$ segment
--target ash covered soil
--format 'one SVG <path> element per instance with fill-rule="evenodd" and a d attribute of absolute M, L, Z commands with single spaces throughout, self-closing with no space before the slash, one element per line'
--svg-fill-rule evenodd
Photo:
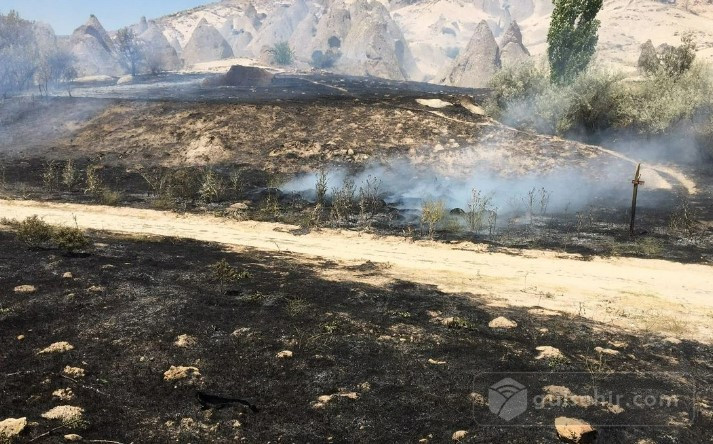
<path fill-rule="evenodd" d="M 3 294 L 0 309 L 0 394 L 0 418 L 28 418 L 19 442 L 64 442 L 63 435 L 73 433 L 89 439 L 125 442 L 384 442 L 448 442 L 455 431 L 467 431 L 461 442 L 547 443 L 556 441 L 555 416 L 584 417 L 598 430 L 598 442 L 617 443 L 646 442 L 709 442 L 711 423 L 710 363 L 713 356 L 711 345 L 644 334 L 633 335 L 579 316 L 494 306 L 477 293 L 445 293 L 432 286 L 401 280 L 368 285 L 388 268 L 369 262 L 348 266 L 331 261 L 263 251 L 229 251 L 217 245 L 166 238 L 128 238 L 93 232 L 92 247 L 82 254 L 64 254 L 56 250 L 30 249 L 10 231 L 0 231 L 0 284 Z M 488 389 L 504 373 L 526 382 L 532 394 L 567 394 L 565 406 L 546 403 L 538 410 L 531 409 L 515 421 L 532 427 L 513 427 L 494 416 L 487 407 Z M 637 408 L 586 398 L 597 389 L 628 395 L 634 386 L 638 393 L 679 400 L 675 407 Z M 241 405 L 202 408 L 197 392 L 244 400 L 256 407 L 257 412 Z M 43 414 L 60 405 L 81 408 L 81 415 L 65 421 L 43 418 Z M 240 274 L 237 281 L 220 284 L 213 266 L 222 260 Z M 500 315 L 517 324 L 514 328 L 489 324 Z M 538 377 L 529 379 L 519 372 L 538 372 Z"/>
<path fill-rule="evenodd" d="M 646 182 L 638 197 L 638 232 L 647 235 L 633 240 L 627 236 L 632 177 L 638 159 L 592 145 L 515 130 L 483 116 L 482 107 L 488 92 L 424 84 L 322 74 L 304 75 L 278 74 L 270 87 L 203 87 L 204 76 L 190 75 L 151 78 L 127 85 L 95 85 L 74 89 L 74 98 L 55 96 L 43 99 L 15 98 L 0 103 L 0 161 L 3 195 L 8 198 L 96 203 L 217 213 L 233 216 L 298 224 L 308 228 L 320 223 L 349 229 L 360 228 L 358 204 L 344 220 L 333 222 L 330 207 L 315 211 L 314 201 L 300 192 L 315 190 L 315 178 L 301 188 L 279 190 L 300 175 L 334 167 L 363 176 L 387 171 L 391 178 L 374 177 L 385 182 L 398 180 L 401 189 L 396 194 L 382 186 L 384 204 L 367 227 L 378 232 L 423 236 L 424 228 L 418 219 L 419 203 L 405 194 L 428 196 L 434 188 L 423 184 L 483 177 L 488 185 L 475 184 L 484 196 L 497 192 L 499 200 L 488 211 L 497 212 L 496 229 L 467 230 L 462 211 L 438 227 L 435 236 L 441 239 L 473 239 L 504 247 L 541 248 L 592 255 L 625 255 L 710 263 L 713 249 L 713 176 L 706 164 L 678 165 L 644 164 L 643 175 Z M 229 190 L 206 201 L 198 196 L 208 167 Z M 527 193 L 542 189 L 554 197 L 547 213 L 533 216 L 533 203 Z M 93 169 L 105 189 L 115 194 L 110 200 L 91 188 L 86 173 Z M 450 201 L 450 208 L 466 210 L 471 189 L 461 185 L 460 196 Z M 62 170 L 71 159 L 78 175 L 74 184 L 63 185 Z M 328 184 L 329 191 L 342 185 L 335 182 Z"/>

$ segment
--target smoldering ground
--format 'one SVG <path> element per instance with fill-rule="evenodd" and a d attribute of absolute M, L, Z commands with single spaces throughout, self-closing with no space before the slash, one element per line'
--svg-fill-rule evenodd
<path fill-rule="evenodd" d="M 543 172 L 533 171 L 524 175 L 509 174 L 507 170 L 497 170 L 484 164 L 476 169 L 441 168 L 437 165 L 421 165 L 405 159 L 397 159 L 381 163 L 370 163 L 357 172 L 339 166 L 299 175 L 280 187 L 285 192 L 298 194 L 310 201 L 316 201 L 316 185 L 321 180 L 326 180 L 327 200 L 345 186 L 354 188 L 355 196 L 362 192 L 377 193 L 386 204 L 406 212 L 420 210 L 425 201 L 442 201 L 446 209 L 462 209 L 466 212 L 474 203 L 474 196 L 489 209 L 511 217 L 529 213 L 539 214 L 577 212 L 594 205 L 625 209 L 631 202 L 631 177 L 636 166 L 628 162 L 612 165 L 593 160 L 584 168 L 562 167 Z M 649 193 L 641 193 L 638 205 L 645 206 L 665 205 L 663 196 L 672 193 L 673 187 L 655 171 L 643 166 L 643 174 L 650 179 Z"/>

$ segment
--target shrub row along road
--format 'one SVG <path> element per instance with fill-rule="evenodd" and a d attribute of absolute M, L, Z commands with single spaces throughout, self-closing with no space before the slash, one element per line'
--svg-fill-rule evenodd
<path fill-rule="evenodd" d="M 170 236 L 219 243 L 236 250 L 280 251 L 292 255 L 295 260 L 313 263 L 327 277 L 334 280 L 367 282 L 379 284 L 398 279 L 437 286 L 443 291 L 475 295 L 490 305 L 494 316 L 506 305 L 532 307 L 533 313 L 550 316 L 581 316 L 625 330 L 696 340 L 706 343 L 713 343 L 713 267 L 633 258 L 596 258 L 584 261 L 580 256 L 532 250 L 492 253 L 485 246 L 469 243 L 447 244 L 425 241 L 412 241 L 399 237 L 329 230 L 295 234 L 297 227 L 280 224 L 249 221 L 240 222 L 206 215 L 184 215 L 152 210 L 83 205 L 0 200 L 0 215 L 20 220 L 35 214 L 52 224 L 77 225 L 82 228 L 136 235 Z M 321 266 L 326 260 L 357 266 L 371 260 L 378 273 L 362 273 Z"/>

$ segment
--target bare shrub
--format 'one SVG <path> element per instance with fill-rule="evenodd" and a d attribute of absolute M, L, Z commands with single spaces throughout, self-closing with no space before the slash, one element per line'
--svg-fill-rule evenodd
<path fill-rule="evenodd" d="M 693 236 L 698 231 L 699 225 L 699 220 L 697 212 L 690 204 L 690 202 L 685 197 L 681 197 L 679 204 L 670 216 L 668 224 L 669 230 L 674 233 L 680 233 L 686 236 Z"/>
<path fill-rule="evenodd" d="M 350 216 L 353 212 L 355 201 L 355 184 L 353 179 L 348 178 L 344 180 L 342 187 L 333 189 L 332 197 L 330 218 L 334 225 L 339 225 L 348 222 Z"/>
<path fill-rule="evenodd" d="M 217 202 L 223 199 L 226 189 L 226 187 L 222 177 L 211 168 L 206 168 L 203 174 L 199 191 L 198 193 L 203 201 L 207 203 Z"/>
<path fill-rule="evenodd" d="M 469 227 L 472 232 L 477 233 L 481 231 L 492 200 L 492 196 L 485 196 L 478 190 L 474 188 L 471 192 L 471 197 L 467 204 L 466 219 Z"/>
<path fill-rule="evenodd" d="M 427 199 L 422 202 L 421 213 L 421 225 L 426 224 L 428 228 L 428 235 L 432 240 L 434 236 L 436 227 L 445 217 L 445 203 L 441 200 L 435 200 Z"/>
<path fill-rule="evenodd" d="M 368 228 L 370 225 L 375 215 L 384 208 L 384 203 L 382 199 L 381 186 L 381 180 L 375 177 L 369 176 L 359 190 L 359 198 L 358 198 L 360 214 L 360 221 L 361 225 Z"/>
<path fill-rule="evenodd" d="M 72 159 L 68 159 L 62 171 L 62 183 L 68 191 L 72 191 L 75 189 L 79 182 L 80 175 Z"/>

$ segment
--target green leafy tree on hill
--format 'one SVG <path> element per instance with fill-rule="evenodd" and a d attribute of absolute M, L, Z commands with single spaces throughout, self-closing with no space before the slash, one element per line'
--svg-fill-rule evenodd
<path fill-rule="evenodd" d="M 552 80 L 559 84 L 569 83 L 588 66 L 595 51 L 598 40 L 598 30 L 601 22 L 595 18 L 603 5 L 603 0 L 555 0 L 555 5 L 547 38 L 548 46 L 548 56 L 550 64 Z"/>

